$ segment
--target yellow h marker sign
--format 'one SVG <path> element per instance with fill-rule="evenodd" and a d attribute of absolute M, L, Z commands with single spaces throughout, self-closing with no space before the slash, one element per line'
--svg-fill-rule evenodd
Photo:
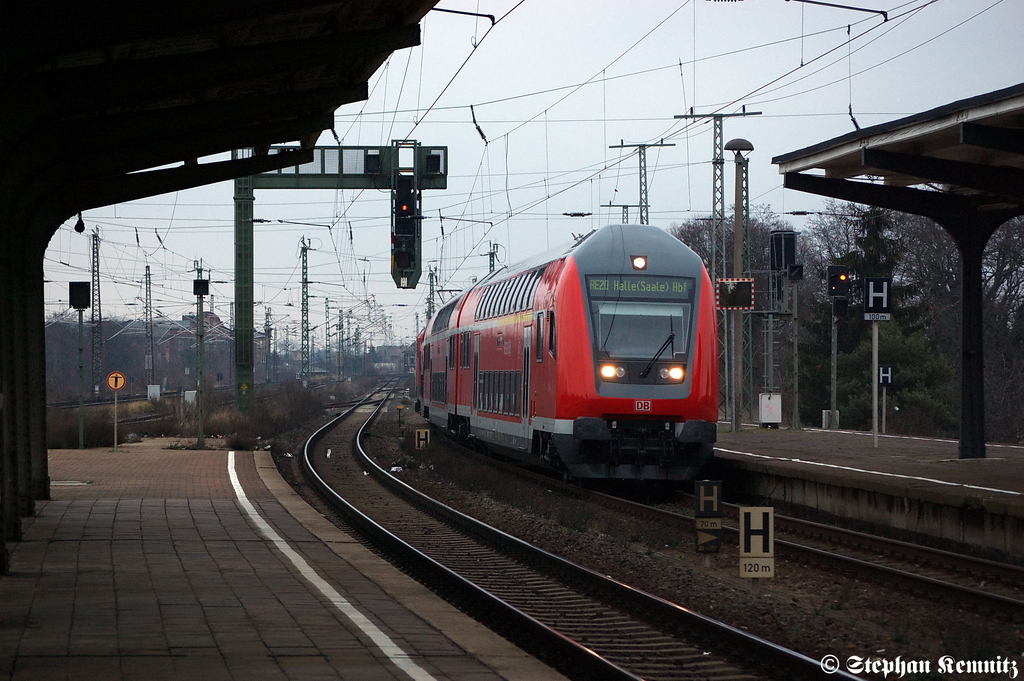
<path fill-rule="evenodd" d="M 704 481 L 695 481 L 695 511 L 696 551 L 704 553 L 716 552 L 720 550 L 721 531 L 721 481 Z M 705 556 L 706 561 L 711 557 Z"/>

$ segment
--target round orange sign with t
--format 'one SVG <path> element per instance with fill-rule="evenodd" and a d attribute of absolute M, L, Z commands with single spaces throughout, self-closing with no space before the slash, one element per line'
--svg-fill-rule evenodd
<path fill-rule="evenodd" d="M 123 373 L 116 371 L 109 374 L 106 380 L 106 385 L 112 390 L 119 391 L 126 385 L 126 378 Z"/>
<path fill-rule="evenodd" d="M 117 414 L 118 400 L 117 401 L 118 392 L 126 385 L 126 378 L 124 374 L 115 370 L 107 376 L 106 383 L 109 388 L 114 391 L 114 450 L 117 451 Z"/>

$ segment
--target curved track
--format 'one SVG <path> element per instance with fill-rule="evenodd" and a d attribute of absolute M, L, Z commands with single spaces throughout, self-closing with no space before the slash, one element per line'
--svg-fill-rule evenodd
<path fill-rule="evenodd" d="M 310 482 L 328 503 L 369 542 L 412 575 L 484 623 L 573 679 L 800 679 L 855 678 L 844 674 L 824 675 L 818 662 L 614 581 L 534 547 L 431 500 L 391 476 L 366 457 L 358 443 L 371 418 L 363 406 L 354 408 L 312 435 L 305 449 L 303 465 Z M 760 669 L 740 669 L 737 659 L 749 667 L 754 660 Z"/>
<path fill-rule="evenodd" d="M 821 566 L 829 569 L 850 571 L 874 581 L 886 583 L 939 600 L 953 599 L 969 607 L 1010 617 L 1018 617 L 1024 610 L 1024 567 L 988 560 L 775 514 L 776 555 Z M 636 518 L 675 527 L 677 533 L 692 535 L 694 531 L 694 518 L 679 507 L 676 511 L 662 509 L 587 490 L 486 457 L 453 444 L 464 455 L 481 464 L 501 468 L 504 473 L 537 482 L 562 494 L 590 500 Z M 723 523 L 723 536 L 734 543 L 738 541 L 738 526 Z M 727 519 L 737 520 L 739 506 L 732 504 L 722 504 Z"/>

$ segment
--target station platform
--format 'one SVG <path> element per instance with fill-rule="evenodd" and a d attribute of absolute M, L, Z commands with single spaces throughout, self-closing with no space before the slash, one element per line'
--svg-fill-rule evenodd
<path fill-rule="evenodd" d="M 463 614 L 373 554 L 302 501 L 281 478 L 268 453 L 170 449 L 153 441 L 100 450 L 50 450 L 51 500 L 37 503 L 37 515 L 24 520 L 24 540 L 9 544 L 11 573 L 0 577 L 0 677 L 16 681 L 70 679 L 138 680 L 187 679 L 250 681 L 287 679 L 442 680 L 468 681 L 558 679 L 563 677 Z"/>
<path fill-rule="evenodd" d="M 935 546 L 951 549 L 966 543 L 996 558 L 1024 559 L 1024 446 L 988 444 L 986 459 L 959 459 L 956 440 L 885 435 L 874 436 L 869 432 L 816 429 L 791 430 L 746 426 L 733 433 L 720 423 L 714 458 L 702 477 L 722 477 L 728 499 L 730 495 L 801 510 L 801 515 L 849 519 L 868 531 L 890 530 L 896 537 L 916 540 L 931 539 Z"/>

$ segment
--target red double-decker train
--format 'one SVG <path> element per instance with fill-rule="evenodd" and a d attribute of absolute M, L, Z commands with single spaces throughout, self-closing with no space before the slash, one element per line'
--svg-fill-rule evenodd
<path fill-rule="evenodd" d="M 702 260 L 688 247 L 664 231 L 648 225 L 610 225 L 594 231 L 568 246 L 492 273 L 443 305 L 418 338 L 416 406 L 427 420 L 461 439 L 476 439 L 497 445 L 527 462 L 540 463 L 577 480 L 691 480 L 712 455 L 717 429 L 718 407 L 717 333 L 714 292 Z"/>

